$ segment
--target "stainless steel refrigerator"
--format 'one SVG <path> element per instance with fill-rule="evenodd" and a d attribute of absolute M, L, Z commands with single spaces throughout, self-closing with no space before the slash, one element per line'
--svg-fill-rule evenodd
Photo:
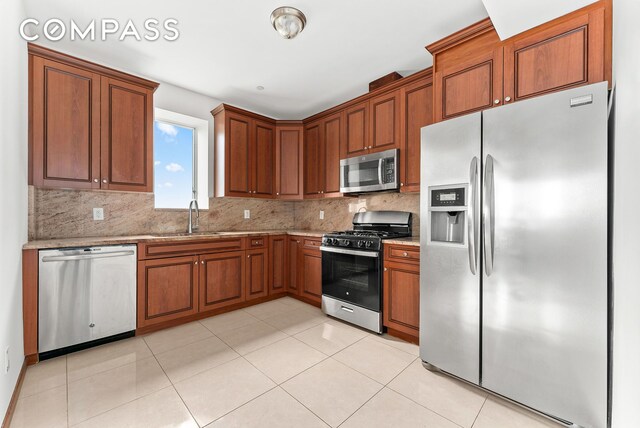
<path fill-rule="evenodd" d="M 538 97 L 427 126 L 422 129 L 421 172 L 421 266 L 420 355 L 428 368 L 444 371 L 555 418 L 584 427 L 606 427 L 608 410 L 608 195 L 607 86 L 605 82 Z"/>

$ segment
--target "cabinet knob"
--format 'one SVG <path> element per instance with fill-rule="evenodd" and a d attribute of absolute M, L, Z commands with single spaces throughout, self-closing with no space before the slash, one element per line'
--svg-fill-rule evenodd
<path fill-rule="evenodd" d="M 387 271 L 387 268 L 385 266 L 384 271 Z"/>
<path fill-rule="evenodd" d="M 201 263 L 203 266 L 205 262 L 203 261 L 205 260 L 201 261 Z"/>
<path fill-rule="evenodd" d="M 94 178 L 93 181 L 94 183 L 98 183 L 99 181 L 99 179 L 98 178 Z"/>
<path fill-rule="evenodd" d="M 196 261 L 195 260 L 194 265 L 197 265 L 198 263 L 198 261 Z"/>
<path fill-rule="evenodd" d="M 494 105 L 495 103 L 496 105 L 500 103 L 500 100 L 499 99 L 495 99 L 494 101 Z"/>
<path fill-rule="evenodd" d="M 301 242 L 298 240 L 295 242 L 299 244 Z"/>
<path fill-rule="evenodd" d="M 251 258 L 251 255 L 247 255 L 247 258 Z"/>
<path fill-rule="evenodd" d="M 106 184 L 108 181 L 106 178 L 101 181 Z"/>
<path fill-rule="evenodd" d="M 279 195 L 281 193 L 277 192 L 276 195 Z"/>
<path fill-rule="evenodd" d="M 401 181 L 400 186 L 404 186 L 404 182 L 403 184 Z"/>
<path fill-rule="evenodd" d="M 506 96 L 508 97 L 505 97 L 505 102 L 509 102 L 511 101 L 511 97 L 510 96 Z"/>
<path fill-rule="evenodd" d="M 408 253 L 407 252 L 403 252 L 403 257 L 408 257 Z"/>
<path fill-rule="evenodd" d="M 368 146 L 369 149 L 373 148 L 371 147 L 373 146 Z"/>
<path fill-rule="evenodd" d="M 322 194 L 325 192 L 323 191 L 319 192 Z"/>

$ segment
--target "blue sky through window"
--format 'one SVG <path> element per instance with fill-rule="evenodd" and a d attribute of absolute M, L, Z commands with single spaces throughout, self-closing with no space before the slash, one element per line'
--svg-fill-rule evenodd
<path fill-rule="evenodd" d="M 181 126 L 161 121 L 154 121 L 154 176 L 155 208 L 174 208 L 187 209 L 192 196 L 193 181 L 193 149 L 194 129 Z"/>

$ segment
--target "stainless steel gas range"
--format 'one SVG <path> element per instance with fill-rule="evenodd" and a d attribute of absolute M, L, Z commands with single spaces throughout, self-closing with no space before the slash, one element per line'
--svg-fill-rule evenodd
<path fill-rule="evenodd" d="M 324 313 L 378 333 L 382 333 L 382 282 L 383 258 L 382 243 L 384 239 L 406 237 L 411 235 L 412 214 L 408 212 L 394 211 L 373 211 L 356 213 L 353 219 L 353 230 L 324 234 L 320 249 L 322 253 L 322 308 Z"/>

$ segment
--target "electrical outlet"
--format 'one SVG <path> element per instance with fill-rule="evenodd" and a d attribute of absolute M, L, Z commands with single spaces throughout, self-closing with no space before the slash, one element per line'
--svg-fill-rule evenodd
<path fill-rule="evenodd" d="M 10 347 L 7 347 L 5 351 L 5 366 L 4 364 L 5 369 L 5 373 L 8 373 L 10 368 L 10 355 L 9 357 L 10 351 Z"/>
<path fill-rule="evenodd" d="M 320 220 L 324 220 L 324 212 L 325 211 L 321 210 L 319 212 L 319 218 Z"/>
<path fill-rule="evenodd" d="M 244 219 L 250 219 L 250 210 L 244 210 Z"/>
<path fill-rule="evenodd" d="M 101 221 L 104 220 L 104 212 L 103 208 L 93 208 L 93 220 L 97 221 Z"/>

